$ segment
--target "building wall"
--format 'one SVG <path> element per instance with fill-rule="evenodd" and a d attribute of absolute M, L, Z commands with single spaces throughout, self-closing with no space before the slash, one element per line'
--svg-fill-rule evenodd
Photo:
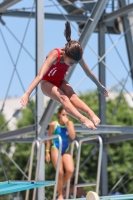
<path fill-rule="evenodd" d="M 21 99 L 20 97 L 16 97 L 14 98 L 8 98 L 6 99 L 3 111 L 3 113 L 7 121 L 10 120 L 10 122 L 8 124 L 9 129 L 12 130 L 16 129 L 16 125 L 17 119 L 16 117 L 13 117 L 13 115 L 17 109 L 18 110 L 22 108 L 22 107 L 20 103 L 20 99 Z M 44 97 L 44 106 L 46 105 L 49 99 L 47 96 L 45 99 Z M 0 108 L 1 110 L 4 100 L 0 100 Z M 35 99 L 34 97 L 33 99 Z"/>

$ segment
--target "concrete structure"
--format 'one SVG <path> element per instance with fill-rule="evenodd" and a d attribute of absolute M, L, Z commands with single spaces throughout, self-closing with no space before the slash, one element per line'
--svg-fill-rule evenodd
<path fill-rule="evenodd" d="M 21 97 L 13 97 L 11 98 L 12 97 L 8 98 L 7 97 L 3 111 L 3 113 L 7 121 L 9 121 L 8 126 L 10 130 L 15 130 L 16 128 L 16 124 L 17 120 L 21 117 L 21 114 L 18 114 L 17 117 L 13 117 L 13 115 L 16 111 L 21 109 L 22 107 L 20 103 L 20 101 Z M 47 97 L 45 98 L 44 99 L 44 105 L 48 105 L 47 104 L 49 100 L 49 98 Z M 0 100 L 0 108 L 1 108 L 3 104 L 3 100 Z M 33 99 L 34 100 L 35 100 L 34 96 Z"/>

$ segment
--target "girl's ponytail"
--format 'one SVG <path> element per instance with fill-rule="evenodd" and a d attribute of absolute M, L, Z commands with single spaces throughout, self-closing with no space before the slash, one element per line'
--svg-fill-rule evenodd
<path fill-rule="evenodd" d="M 70 42 L 71 40 L 71 30 L 70 23 L 67 21 L 65 24 L 64 36 L 66 37 L 67 42 Z"/>
<path fill-rule="evenodd" d="M 70 23 L 67 21 L 65 24 L 64 36 L 66 37 L 67 43 L 65 45 L 65 55 L 70 58 L 71 58 L 77 62 L 79 62 L 79 60 L 81 60 L 83 53 L 83 49 L 81 45 L 78 41 L 72 40 L 71 39 L 71 30 Z"/>

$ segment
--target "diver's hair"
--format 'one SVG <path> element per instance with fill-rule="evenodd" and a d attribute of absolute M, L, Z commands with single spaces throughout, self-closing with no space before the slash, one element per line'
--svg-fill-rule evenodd
<path fill-rule="evenodd" d="M 70 42 L 71 40 L 71 30 L 70 23 L 67 21 L 65 24 L 64 36 L 66 37 L 67 42 Z"/>
<path fill-rule="evenodd" d="M 62 110 L 64 110 L 63 106 L 60 106 L 58 109 L 58 114 L 62 112 Z"/>
<path fill-rule="evenodd" d="M 71 39 L 71 30 L 70 23 L 67 21 L 65 25 L 64 35 L 66 38 L 67 42 L 65 46 L 65 53 L 67 57 L 68 55 L 68 57 L 73 59 L 73 60 L 77 61 L 77 62 L 81 60 L 83 53 L 83 49 L 81 45 L 78 41 L 72 40 Z"/>

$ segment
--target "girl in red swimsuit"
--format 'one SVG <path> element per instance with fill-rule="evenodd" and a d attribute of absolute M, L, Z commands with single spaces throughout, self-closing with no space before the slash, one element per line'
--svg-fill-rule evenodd
<path fill-rule="evenodd" d="M 91 129 L 95 130 L 97 125 L 100 123 L 100 120 L 90 108 L 81 100 L 79 98 L 75 93 L 70 85 L 64 78 L 65 75 L 69 67 L 71 67 L 75 64 L 79 63 L 88 77 L 97 85 L 99 91 L 104 94 L 105 97 L 107 97 L 108 93 L 105 88 L 98 80 L 90 70 L 84 60 L 82 56 L 83 55 L 83 51 L 82 47 L 80 43 L 71 39 L 71 30 L 70 23 L 66 22 L 65 26 L 66 25 L 65 29 L 64 34 L 66 38 L 67 42 L 64 48 L 60 48 L 52 50 L 47 56 L 45 61 L 40 71 L 29 87 L 26 92 L 22 97 L 21 99 L 21 103 L 24 107 L 27 104 L 29 97 L 31 93 L 38 84 L 39 82 L 41 83 L 41 87 L 43 94 L 61 103 L 68 114 L 69 114 L 80 121 L 83 125 Z M 86 117 L 81 114 L 78 110 L 80 110 L 87 114 L 90 119 L 90 120 Z"/>

